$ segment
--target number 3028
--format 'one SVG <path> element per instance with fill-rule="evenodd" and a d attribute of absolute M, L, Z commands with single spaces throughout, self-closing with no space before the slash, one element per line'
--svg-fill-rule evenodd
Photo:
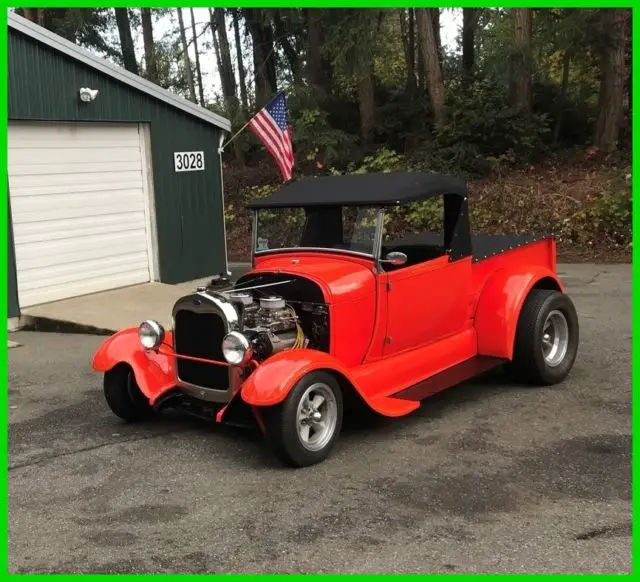
<path fill-rule="evenodd" d="M 191 171 L 200 171 L 204 170 L 204 152 L 200 151 L 195 152 L 174 152 L 174 167 L 176 172 Z"/>

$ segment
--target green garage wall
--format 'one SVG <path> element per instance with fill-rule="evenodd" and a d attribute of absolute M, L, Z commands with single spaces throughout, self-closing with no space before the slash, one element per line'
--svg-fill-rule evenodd
<path fill-rule="evenodd" d="M 222 271 L 226 265 L 220 167 L 218 149 L 220 129 L 105 75 L 10 28 L 8 48 L 8 120 L 83 122 L 117 122 L 148 123 L 150 127 L 160 276 L 161 281 L 175 283 L 207 276 Z M 174 173 L 173 154 L 177 151 L 205 151 L 205 171 Z M 82 104 L 77 93 L 82 86 L 100 90 L 96 101 Z"/>
<path fill-rule="evenodd" d="M 8 283 L 7 295 L 8 303 L 8 318 L 18 317 L 20 315 L 17 291 L 17 283 L 15 265 L 15 256 L 13 242 L 13 234 L 12 227 L 10 203 L 8 198 L 8 258 L 7 265 L 8 271 L 7 275 Z"/>

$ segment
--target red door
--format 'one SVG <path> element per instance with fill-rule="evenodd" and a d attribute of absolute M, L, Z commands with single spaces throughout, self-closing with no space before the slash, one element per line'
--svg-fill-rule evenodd
<path fill-rule="evenodd" d="M 469 316 L 469 305 L 471 285 L 471 256 L 450 263 L 448 255 L 419 264 L 397 269 L 388 273 L 387 298 L 388 308 L 386 332 L 383 353 L 386 356 L 431 343 L 462 331 Z"/>

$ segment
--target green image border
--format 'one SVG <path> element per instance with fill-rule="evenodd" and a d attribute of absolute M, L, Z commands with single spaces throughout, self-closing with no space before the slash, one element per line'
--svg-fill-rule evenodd
<path fill-rule="evenodd" d="M 260 7 L 364 8 L 435 7 L 445 8 L 486 7 L 487 3 L 465 0 L 439 2 L 378 0 L 327 0 L 323 1 L 297 0 L 273 0 L 224 2 L 195 0 L 186 3 L 158 0 L 154 2 L 145 1 L 134 3 L 135 7 Z M 2 462 L 6 477 L 0 481 L 4 503 L 0 504 L 4 523 L 3 550 L 0 554 L 0 578 L 39 579 L 49 574 L 8 574 L 10 544 L 8 531 L 9 521 L 8 396 L 9 372 L 8 368 L 7 327 L 2 326 L 1 348 L 4 352 L 0 364 L 7 387 L 2 393 L 0 412 L 4 429 L 2 433 Z M 632 8 L 632 46 L 633 112 L 637 107 L 640 81 L 636 47 L 640 38 L 639 2 L 620 2 L 549 0 L 540 0 L 536 2 L 501 2 L 490 7 L 575 8 Z M 637 244 L 638 218 L 636 210 L 638 175 L 637 130 L 640 114 L 632 118 L 633 218 L 632 288 L 633 332 L 638 328 L 640 313 L 637 307 L 639 270 Z M 589 574 L 565 575 L 561 574 L 451 574 L 390 575 L 350 574 L 349 578 L 359 580 L 390 576 L 408 579 L 417 576 L 434 578 L 503 577 L 558 579 L 613 578 L 632 574 L 607 575 Z M 638 475 L 638 462 L 634 461 L 637 448 L 636 425 L 638 416 L 636 397 L 640 342 L 636 334 L 632 334 L 632 509 L 637 507 L 638 489 L 635 485 Z M 3 203 L 0 208 L 0 223 L 3 231 L 0 274 L 3 278 L 1 306 L 6 316 L 8 305 L 8 203 Z M 101 581 L 111 577 L 140 579 L 161 576 L 177 579 L 211 576 L 216 574 L 58 574 L 56 578 L 75 578 L 81 575 L 84 579 Z M 16 5 L 22 7 L 126 7 L 132 4 L 116 1 L 107 2 L 57 1 L 44 0 L 39 2 Z M 1 94 L 2 106 L 7 111 L 7 14 L 9 7 L 1 13 L 2 22 L 0 47 L 2 51 L 0 79 L 3 85 Z M 289 577 L 301 579 L 336 577 L 342 575 L 268 574 L 230 574 L 247 579 L 257 579 Z M 636 528 L 638 522 L 632 510 L 632 569 L 639 554 L 639 544 Z M 8 112 L 1 127 L 3 144 L 0 149 L 2 167 L 7 167 L 7 140 Z M 8 200 L 8 176 L 2 187 Z M 33 547 L 33 554 L 37 553 L 39 548 Z"/>

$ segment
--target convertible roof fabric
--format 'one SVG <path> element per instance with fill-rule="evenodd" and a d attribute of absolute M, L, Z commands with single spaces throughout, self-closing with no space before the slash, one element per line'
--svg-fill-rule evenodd
<path fill-rule="evenodd" d="M 423 173 L 378 173 L 356 174 L 311 178 L 307 178 L 290 183 L 267 197 L 250 202 L 247 206 L 254 209 L 288 207 L 349 206 L 386 206 L 415 201 L 443 195 L 454 195 L 466 198 L 467 190 L 465 183 L 454 177 Z"/>

